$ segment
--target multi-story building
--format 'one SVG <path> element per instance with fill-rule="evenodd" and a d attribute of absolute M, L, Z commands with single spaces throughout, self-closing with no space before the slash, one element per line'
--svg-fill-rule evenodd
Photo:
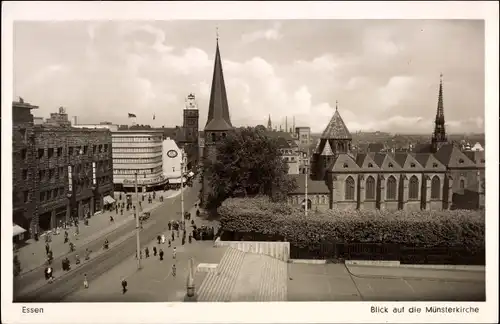
<path fill-rule="evenodd" d="M 21 201 L 25 206 L 21 214 L 18 209 L 14 208 L 14 223 L 22 216 L 21 223 L 29 228 L 31 236 L 53 228 L 72 217 L 91 216 L 102 209 L 105 201 L 111 201 L 113 193 L 112 179 L 111 134 L 108 130 L 79 129 L 68 127 L 61 118 L 61 126 L 54 124 L 50 124 L 31 126 L 29 121 L 32 117 L 28 105 L 22 102 L 13 102 L 13 108 L 15 119 L 19 121 L 28 121 L 24 123 L 15 123 L 14 129 L 20 134 L 22 128 L 26 129 L 26 140 L 21 136 L 14 136 L 14 142 L 14 195 L 15 207 Z M 20 179 L 27 185 L 19 184 Z"/>
<path fill-rule="evenodd" d="M 296 143 L 288 132 L 283 132 L 272 130 L 265 132 L 268 136 L 277 140 L 280 152 L 284 160 L 288 166 L 288 174 L 297 174 L 301 173 L 300 165 L 301 159 L 303 163 L 302 155 L 297 144 Z"/>
<path fill-rule="evenodd" d="M 25 102 L 21 99 L 17 102 L 13 102 L 12 119 L 13 123 L 12 136 L 13 140 L 12 153 L 13 189 L 13 223 L 32 233 L 35 233 L 35 227 L 31 225 L 31 221 L 36 212 L 38 188 L 36 154 L 33 116 L 31 112 L 32 109 L 38 109 L 38 107 Z"/>
<path fill-rule="evenodd" d="M 146 129 L 132 130 L 120 130 L 112 132 L 113 154 L 113 177 L 116 190 L 125 191 L 135 191 L 135 174 L 138 173 L 138 189 L 143 192 L 150 190 L 162 188 L 167 181 L 163 175 L 163 158 L 162 154 L 164 134 L 163 129 Z"/>
<path fill-rule="evenodd" d="M 297 175 L 298 188 L 288 197 L 291 204 L 306 204 L 305 183 L 308 183 L 308 192 L 307 203 L 310 208 L 317 209 L 339 208 L 344 209 L 372 209 L 435 210 L 460 208 L 475 209 L 484 207 L 484 190 L 485 186 L 484 165 L 484 151 L 464 153 L 454 144 L 446 143 L 444 122 L 442 81 L 439 88 L 438 109 L 434 133 L 427 152 L 405 152 L 397 153 L 375 152 L 353 154 L 351 146 L 352 137 L 337 109 L 323 133 L 313 156 L 312 165 L 312 179 L 307 175 Z"/>
<path fill-rule="evenodd" d="M 180 186 L 181 182 L 187 183 L 187 178 L 185 177 L 187 173 L 187 157 L 184 151 L 178 147 L 177 143 L 173 139 L 168 138 L 163 141 L 162 145 L 163 149 L 162 153 L 163 155 L 163 175 L 167 181 L 170 187 L 176 187 Z"/>
<path fill-rule="evenodd" d="M 68 116 L 64 107 L 60 107 L 58 112 L 50 114 L 50 118 L 47 118 L 44 123 L 45 125 L 54 126 L 60 126 L 69 127 L 71 126 L 71 122 L 69 121 Z"/>

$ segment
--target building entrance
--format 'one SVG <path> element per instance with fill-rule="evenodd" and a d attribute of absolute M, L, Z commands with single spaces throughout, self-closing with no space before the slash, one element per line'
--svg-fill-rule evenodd
<path fill-rule="evenodd" d="M 40 215 L 39 216 L 39 226 L 42 233 L 51 229 L 51 211 L 47 212 L 46 212 Z"/>

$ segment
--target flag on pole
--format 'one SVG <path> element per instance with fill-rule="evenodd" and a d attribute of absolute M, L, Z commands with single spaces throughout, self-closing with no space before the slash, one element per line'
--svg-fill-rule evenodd
<path fill-rule="evenodd" d="M 128 118 L 136 118 L 136 115 L 131 113 L 128 113 Z"/>

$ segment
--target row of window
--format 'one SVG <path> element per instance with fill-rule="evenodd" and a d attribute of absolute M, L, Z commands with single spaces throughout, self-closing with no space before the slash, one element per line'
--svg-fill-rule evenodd
<path fill-rule="evenodd" d="M 53 189 L 39 192 L 39 200 L 40 202 L 44 202 L 65 197 L 65 188 L 63 187 Z M 26 194 L 25 197 L 26 199 Z"/>
<path fill-rule="evenodd" d="M 133 143 L 155 141 L 160 141 L 160 143 L 163 139 L 163 137 L 161 136 L 140 137 L 136 137 L 130 136 L 128 137 L 112 137 L 112 142 L 121 143 Z"/>
<path fill-rule="evenodd" d="M 283 155 L 295 155 L 296 153 L 296 151 L 294 150 L 282 149 L 281 152 Z"/>
<path fill-rule="evenodd" d="M 157 153 L 161 154 L 162 153 L 162 149 L 157 147 L 144 147 L 139 148 L 131 147 L 113 147 L 113 154 L 116 153 Z"/>
<path fill-rule="evenodd" d="M 143 175 L 154 174 L 162 171 L 164 167 L 160 166 L 158 167 L 147 169 L 115 169 L 113 170 L 113 174 L 118 175 L 133 175 L 138 172 L 138 175 Z"/>
<path fill-rule="evenodd" d="M 328 196 L 326 195 L 316 195 L 312 196 L 312 195 L 308 197 L 314 204 L 328 204 Z M 289 202 L 292 204 L 298 204 L 303 202 L 304 198 L 297 196 L 293 196 L 289 197 Z"/>
<path fill-rule="evenodd" d="M 114 164 L 136 164 L 153 163 L 162 162 L 162 158 L 163 157 L 159 156 L 158 157 L 146 158 L 114 158 L 113 161 Z"/>
<path fill-rule="evenodd" d="M 287 162 L 294 162 L 295 161 L 295 157 L 291 156 L 293 157 L 284 157 L 284 160 Z"/>
<path fill-rule="evenodd" d="M 63 154 L 64 149 L 63 147 L 51 148 L 50 147 L 46 149 L 44 148 L 38 148 L 38 156 L 37 154 L 38 159 L 44 158 L 46 155 L 49 159 L 55 156 L 60 158 Z M 79 155 L 87 155 L 90 153 L 88 144 L 83 146 L 72 146 L 68 147 L 68 156 Z M 108 152 L 109 148 L 109 144 L 100 144 L 98 145 L 93 145 L 91 150 L 92 154 L 102 153 L 104 152 Z M 25 148 L 22 153 L 23 159 L 27 158 L 26 157 L 26 153 Z"/>
<path fill-rule="evenodd" d="M 40 169 L 38 173 L 38 177 L 39 181 L 52 180 L 58 177 L 65 177 L 65 167 L 58 167 L 56 168 L 44 169 Z M 73 166 L 73 173 L 78 174 L 83 171 L 85 173 L 92 171 L 92 163 L 88 162 L 86 163 L 78 164 Z M 103 172 L 111 168 L 111 164 L 109 160 L 105 160 L 101 161 L 96 161 L 96 172 Z M 27 181 L 28 175 L 28 171 L 29 170 L 25 169 L 22 171 L 23 175 L 23 179 Z"/>
<path fill-rule="evenodd" d="M 390 176 L 387 180 L 386 185 L 386 200 L 397 200 L 397 190 L 398 186 L 396 178 L 394 176 Z M 371 175 L 366 179 L 365 194 L 365 200 L 376 200 L 376 180 Z M 419 178 L 413 175 L 409 180 L 409 200 L 418 200 L 420 191 Z M 355 200 L 355 182 L 352 177 L 348 177 L 345 181 L 345 200 Z M 438 176 L 434 176 L 431 180 L 431 199 L 440 199 L 441 195 L 441 181 Z"/>

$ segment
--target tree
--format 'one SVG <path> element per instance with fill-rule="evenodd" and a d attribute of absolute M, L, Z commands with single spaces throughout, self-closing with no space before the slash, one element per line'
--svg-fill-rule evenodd
<path fill-rule="evenodd" d="M 294 179 L 288 177 L 288 166 L 281 156 L 277 139 L 268 137 L 265 129 L 248 127 L 237 129 L 228 135 L 225 139 L 217 148 L 217 157 L 215 161 L 206 160 L 204 164 L 204 177 L 208 177 L 208 181 L 211 191 L 207 200 L 207 206 L 210 210 L 219 207 L 224 200 L 231 197 L 252 197 L 258 195 L 267 195 L 274 201 L 286 199 L 287 194 L 297 187 Z"/>

